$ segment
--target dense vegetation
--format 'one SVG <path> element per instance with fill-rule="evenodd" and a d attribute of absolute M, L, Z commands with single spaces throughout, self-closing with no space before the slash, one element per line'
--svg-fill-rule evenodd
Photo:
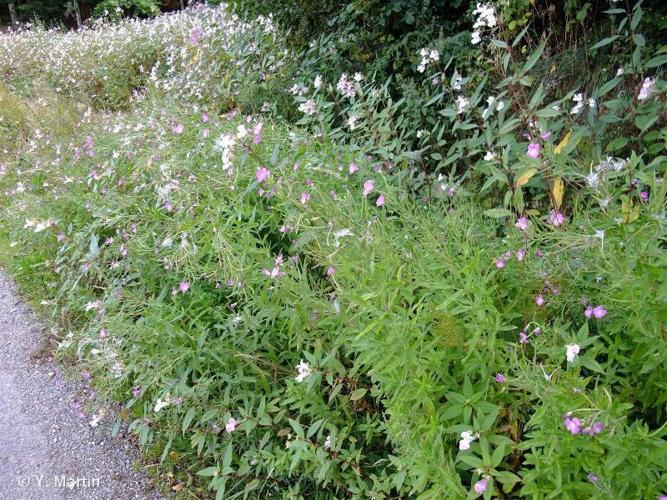
<path fill-rule="evenodd" d="M 72 33 L 35 26 L 0 35 L 0 260 L 51 319 L 58 353 L 96 387 L 100 398 L 84 403 L 81 417 L 126 422 L 161 468 L 172 489 L 185 497 L 318 498 L 663 498 L 667 491 L 667 426 L 665 195 L 667 116 L 665 19 L 658 4 L 611 5 L 565 2 L 562 11 L 527 2 L 471 5 L 468 1 L 319 3 L 295 2 L 237 2 L 229 7 L 198 6 L 152 19 L 103 19 Z"/>

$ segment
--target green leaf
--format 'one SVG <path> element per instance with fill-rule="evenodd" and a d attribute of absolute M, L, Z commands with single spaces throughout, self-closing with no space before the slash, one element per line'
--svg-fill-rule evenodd
<path fill-rule="evenodd" d="M 517 35 L 512 43 L 512 47 L 515 47 L 521 40 L 526 33 L 530 25 L 531 24 L 527 24 L 521 32 Z"/>
<path fill-rule="evenodd" d="M 460 461 L 474 468 L 484 468 L 484 464 L 482 460 L 479 458 L 473 455 L 469 454 L 462 454 L 460 457 Z"/>
<path fill-rule="evenodd" d="M 619 38 L 620 38 L 620 35 L 614 35 L 609 37 L 608 37 L 601 40 L 592 46 L 591 46 L 589 50 L 592 51 L 600 48 L 610 44 L 612 43 Z"/>
<path fill-rule="evenodd" d="M 357 401 L 364 397 L 364 396 L 367 392 L 367 388 L 361 388 L 352 392 L 350 396 L 351 401 Z"/>
<path fill-rule="evenodd" d="M 195 416 L 195 408 L 191 407 L 186 414 L 183 420 L 182 425 L 182 431 L 184 434 L 189 427 Z"/>
<path fill-rule="evenodd" d="M 620 83 L 621 79 L 617 77 L 607 82 L 601 87 L 597 89 L 594 95 L 599 98 L 600 97 L 604 95 L 614 88 Z"/>
<path fill-rule="evenodd" d="M 90 241 L 89 248 L 89 252 L 91 256 L 95 256 L 98 254 L 99 250 L 98 237 L 94 234 L 93 234 Z"/>
<path fill-rule="evenodd" d="M 290 418 L 288 420 L 290 424 L 290 425 L 295 432 L 297 436 L 298 437 L 302 439 L 303 439 L 305 435 L 304 432 L 303 427 L 296 421 Z"/>
<path fill-rule="evenodd" d="M 649 115 L 637 115 L 635 118 L 635 125 L 643 132 L 656 122 L 658 118 L 658 114 L 653 114 Z"/>
<path fill-rule="evenodd" d="M 542 41 L 535 51 L 531 54 L 525 63 L 521 71 L 521 75 L 527 73 L 536 63 L 538 61 L 544 50 L 546 43 L 545 41 Z"/>
<path fill-rule="evenodd" d="M 489 216 L 487 217 L 498 218 L 507 217 L 512 215 L 512 212 L 510 210 L 499 208 L 495 208 L 493 209 L 485 210 L 484 215 Z"/>
<path fill-rule="evenodd" d="M 211 477 L 216 475 L 218 471 L 218 467 L 216 466 L 212 466 L 205 468 L 197 472 L 196 475 L 207 477 Z"/>
<path fill-rule="evenodd" d="M 662 55 L 651 58 L 645 65 L 644 64 L 645 69 L 650 69 L 661 66 L 665 64 L 667 64 L 667 55 Z"/>
<path fill-rule="evenodd" d="M 606 150 L 610 152 L 612 152 L 620 150 L 624 147 L 629 143 L 629 139 L 625 137 L 620 137 L 613 140 L 607 145 Z"/>

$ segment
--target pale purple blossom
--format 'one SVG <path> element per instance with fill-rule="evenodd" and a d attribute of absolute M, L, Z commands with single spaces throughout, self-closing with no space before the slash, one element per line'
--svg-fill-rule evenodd
<path fill-rule="evenodd" d="M 578 435 L 581 431 L 581 423 L 579 419 L 575 417 L 570 418 L 570 416 L 565 416 L 564 421 L 564 425 L 566 430 L 570 432 L 573 435 Z"/>
<path fill-rule="evenodd" d="M 539 143 L 530 143 L 528 146 L 526 154 L 529 158 L 537 159 L 540 155 L 540 151 L 541 147 Z"/>
<path fill-rule="evenodd" d="M 593 425 L 589 426 L 582 430 L 582 434 L 590 435 L 592 436 L 598 434 L 603 431 L 604 427 L 603 423 L 599 421 L 596 421 Z"/>
<path fill-rule="evenodd" d="M 523 216 L 516 220 L 515 227 L 522 231 L 526 231 L 528 228 L 528 220 L 526 216 Z"/>
<path fill-rule="evenodd" d="M 363 185 L 363 196 L 366 197 L 371 193 L 374 188 L 374 181 L 372 180 L 366 180 Z"/>
<path fill-rule="evenodd" d="M 257 169 L 256 174 L 256 179 L 258 183 L 262 183 L 263 182 L 269 177 L 270 173 L 270 172 L 266 167 L 262 166 Z"/>
<path fill-rule="evenodd" d="M 384 205 L 385 201 L 385 197 L 382 195 L 381 195 L 377 198 L 376 202 L 376 206 L 378 207 L 382 207 Z"/>
<path fill-rule="evenodd" d="M 552 225 L 557 227 L 563 224 L 565 220 L 563 215 L 560 211 L 552 210 L 549 217 L 548 222 Z"/>
<path fill-rule="evenodd" d="M 227 433 L 229 433 L 233 432 L 236 428 L 239 422 L 232 417 L 228 421 L 225 426 L 225 429 Z"/>
<path fill-rule="evenodd" d="M 506 382 L 506 378 L 502 373 L 498 373 L 495 377 L 495 381 L 500 384 L 502 384 Z"/>
<path fill-rule="evenodd" d="M 475 492 L 479 495 L 483 494 L 487 490 L 488 486 L 488 479 L 484 478 L 474 484 L 474 488 Z"/>

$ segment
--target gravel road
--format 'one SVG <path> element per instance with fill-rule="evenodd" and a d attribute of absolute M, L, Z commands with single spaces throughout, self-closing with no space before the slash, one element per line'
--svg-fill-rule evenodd
<path fill-rule="evenodd" d="M 138 458 L 138 451 L 133 443 L 122 437 L 111 438 L 110 422 L 102 422 L 96 427 L 90 427 L 91 415 L 83 415 L 76 406 L 92 391 L 81 383 L 68 382 L 64 379 L 58 366 L 49 357 L 45 358 L 43 328 L 28 306 L 21 300 L 9 278 L 0 269 L 0 351 L 3 361 L 0 367 L 0 498 L 4 500 L 41 499 L 55 500 L 60 499 L 157 499 L 162 497 L 153 487 L 152 481 L 141 471 L 137 471 L 133 465 Z"/>

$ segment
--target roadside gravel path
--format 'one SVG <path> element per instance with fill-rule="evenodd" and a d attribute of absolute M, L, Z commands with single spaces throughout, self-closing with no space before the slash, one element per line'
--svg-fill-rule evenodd
<path fill-rule="evenodd" d="M 101 422 L 95 429 L 89 425 L 92 415 L 83 416 L 75 406 L 86 394 L 82 384 L 65 381 L 55 361 L 43 358 L 44 336 L 39 322 L 27 305 L 18 297 L 15 286 L 4 273 L 0 270 L 0 394 L 0 498 L 4 500 L 43 499 L 47 500 L 68 499 L 157 499 L 163 497 L 152 487 L 152 482 L 143 472 L 134 470 L 133 463 L 138 459 L 138 451 L 133 443 L 121 437 L 111 438 L 111 422 Z"/>

